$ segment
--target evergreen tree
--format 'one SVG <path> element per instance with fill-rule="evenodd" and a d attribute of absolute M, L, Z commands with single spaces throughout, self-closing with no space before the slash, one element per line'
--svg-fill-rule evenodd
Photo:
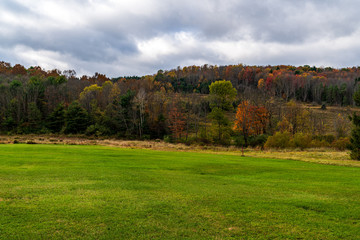
<path fill-rule="evenodd" d="M 109 130 L 111 134 L 117 134 L 121 136 L 128 136 L 132 134 L 135 128 L 132 118 L 134 113 L 133 110 L 133 101 L 135 93 L 129 90 L 126 94 L 118 96 L 115 100 L 106 107 L 104 114 L 103 121 Z"/>
<path fill-rule="evenodd" d="M 354 94 L 353 98 L 355 102 L 356 106 L 360 106 L 360 89 L 358 89 Z"/>
<path fill-rule="evenodd" d="M 351 152 L 350 155 L 351 159 L 358 160 L 360 160 L 360 116 L 354 113 L 353 114 L 352 118 L 351 116 L 350 118 L 354 125 L 354 127 L 352 131 L 350 142 L 351 142 L 350 147 Z"/>
<path fill-rule="evenodd" d="M 63 104 L 59 104 L 50 115 L 47 122 L 47 128 L 53 132 L 56 133 L 61 131 L 65 123 L 65 109 Z"/>
<path fill-rule="evenodd" d="M 223 138 L 228 134 L 225 134 L 231 131 L 230 122 L 224 113 L 227 111 L 233 110 L 233 106 L 232 104 L 235 99 L 237 92 L 230 81 L 223 80 L 221 81 L 217 81 L 211 84 L 209 88 L 210 92 L 209 96 L 210 98 L 210 106 L 212 110 L 209 116 L 213 121 L 213 126 L 217 134 L 216 140 L 220 143 L 223 142 Z"/>
<path fill-rule="evenodd" d="M 83 133 L 87 128 L 89 124 L 89 119 L 88 114 L 84 108 L 83 109 L 79 103 L 80 102 L 74 101 L 69 106 L 65 114 L 65 128 L 64 132 L 67 133 Z"/>
<path fill-rule="evenodd" d="M 40 130 L 42 126 L 41 120 L 42 116 L 41 112 L 37 106 L 36 103 L 33 102 L 29 104 L 28 109 L 29 113 L 28 114 L 28 120 L 30 129 L 28 130 L 31 132 L 36 132 Z"/>
<path fill-rule="evenodd" d="M 352 132 L 350 141 L 351 143 L 349 147 L 351 151 L 350 155 L 351 159 L 358 160 L 360 160 L 360 115 L 358 115 L 355 113 L 353 113 L 353 116 L 349 118 L 352 122 L 354 126 Z M 359 106 L 360 104 L 360 89 L 358 89 L 354 95 L 354 100 L 357 106 Z"/>

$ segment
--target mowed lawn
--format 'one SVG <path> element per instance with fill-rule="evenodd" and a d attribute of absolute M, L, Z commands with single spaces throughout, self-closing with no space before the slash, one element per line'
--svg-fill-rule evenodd
<path fill-rule="evenodd" d="M 232 239 L 360 239 L 360 168 L 324 165 L 299 161 L 264 159 L 225 155 L 126 149 L 95 146 L 31 145 L 0 145 L 0 239 Z"/>

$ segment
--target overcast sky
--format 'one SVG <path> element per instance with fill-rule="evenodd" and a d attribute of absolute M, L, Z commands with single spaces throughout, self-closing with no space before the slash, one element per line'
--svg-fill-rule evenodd
<path fill-rule="evenodd" d="M 159 69 L 168 70 L 181 66 L 211 64 L 218 65 L 242 63 L 248 65 L 273 65 L 282 64 L 299 66 L 306 64 L 310 65 L 339 67 L 360 65 L 360 19 L 359 15 L 360 1 L 356 0 L 219 0 L 41 0 L 34 1 L 23 0 L 0 0 L 0 60 L 14 64 L 19 63 L 25 66 L 39 65 L 47 70 L 55 68 L 62 70 L 73 69 L 81 76 L 83 74 L 92 75 L 96 72 L 104 73 L 111 77 L 127 75 L 136 75 L 155 74 Z"/>

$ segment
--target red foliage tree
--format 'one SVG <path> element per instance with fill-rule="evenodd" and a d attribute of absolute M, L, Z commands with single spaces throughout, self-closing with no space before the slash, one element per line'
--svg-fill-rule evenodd
<path fill-rule="evenodd" d="M 169 114 L 169 127 L 171 131 L 174 138 L 175 139 L 179 139 L 184 131 L 185 127 L 185 117 L 184 113 L 180 109 L 175 106 L 173 106 L 170 111 Z"/>
<path fill-rule="evenodd" d="M 24 68 L 25 67 L 19 64 L 17 64 L 12 68 L 11 73 L 14 75 L 25 75 L 27 74 L 27 70 Z"/>
<path fill-rule="evenodd" d="M 268 123 L 269 119 L 269 115 L 267 110 L 263 107 L 261 107 L 250 105 L 248 101 L 242 101 L 238 106 L 235 122 L 234 129 L 239 132 L 244 136 L 245 144 L 246 146 L 248 143 L 248 138 L 253 135 L 257 135 L 262 134 L 266 132 L 266 127 Z"/>

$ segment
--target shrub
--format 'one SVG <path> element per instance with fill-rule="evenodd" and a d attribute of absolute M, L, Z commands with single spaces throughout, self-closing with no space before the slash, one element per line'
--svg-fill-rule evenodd
<path fill-rule="evenodd" d="M 85 133 L 87 136 L 94 135 L 95 135 L 96 131 L 98 130 L 96 126 L 94 125 L 90 125 L 89 128 L 88 126 L 85 132 Z"/>
<path fill-rule="evenodd" d="M 223 136 L 221 140 L 220 141 L 216 141 L 215 139 L 213 140 L 219 144 L 226 146 L 230 146 L 231 144 L 231 132 L 227 131 L 226 130 L 223 134 Z"/>
<path fill-rule="evenodd" d="M 336 148 L 338 150 L 344 151 L 345 149 L 349 147 L 350 143 L 350 139 L 346 137 L 341 137 L 343 138 L 340 138 L 332 143 L 332 147 Z"/>
<path fill-rule="evenodd" d="M 142 138 L 140 139 L 145 140 L 150 140 L 150 135 L 142 135 Z"/>
<path fill-rule="evenodd" d="M 196 143 L 196 142 L 195 138 L 188 138 L 188 140 L 184 140 L 183 143 L 187 146 L 189 146 L 195 143 Z"/>
<path fill-rule="evenodd" d="M 206 144 L 210 144 L 211 143 L 209 131 L 204 128 L 201 128 L 199 132 L 199 138 L 198 140 L 202 143 L 206 145 Z"/>
<path fill-rule="evenodd" d="M 323 140 L 330 144 L 336 139 L 334 135 L 317 135 L 316 137 L 315 135 L 313 139 L 316 140 L 323 141 Z"/>
<path fill-rule="evenodd" d="M 165 135 L 163 139 L 164 141 L 164 142 L 168 143 L 172 143 L 173 141 L 171 136 L 169 135 Z"/>
<path fill-rule="evenodd" d="M 110 131 L 108 128 L 102 125 L 95 123 L 97 124 L 91 125 L 86 129 L 85 134 L 88 136 L 94 136 L 99 137 L 97 136 L 109 135 Z"/>
<path fill-rule="evenodd" d="M 264 134 L 260 135 L 254 136 L 250 138 L 249 139 L 249 144 L 251 147 L 255 147 L 260 146 L 262 149 L 264 146 L 264 145 L 266 142 L 269 136 Z"/>
<path fill-rule="evenodd" d="M 45 127 L 44 127 L 38 132 L 41 134 L 50 134 L 51 132 L 52 131 L 48 131 L 50 130 Z"/>
<path fill-rule="evenodd" d="M 329 143 L 335 142 L 333 141 L 337 138 L 333 135 L 325 135 L 325 140 Z"/>
<path fill-rule="evenodd" d="M 292 142 L 293 147 L 299 148 L 302 149 L 309 148 L 311 145 L 312 138 L 311 135 L 302 133 L 296 133 L 293 138 L 291 142 Z"/>
<path fill-rule="evenodd" d="M 179 138 L 179 142 L 184 144 L 188 146 L 192 145 L 193 144 L 197 143 L 197 139 L 194 137 L 192 137 L 188 136 L 186 140 L 186 138 L 180 139 Z"/>
<path fill-rule="evenodd" d="M 266 142 L 264 146 L 266 148 L 286 148 L 290 146 L 290 142 L 291 136 L 289 132 L 285 131 L 286 132 L 276 132 L 275 135 L 271 136 L 268 137 Z"/>
<path fill-rule="evenodd" d="M 315 148 L 328 147 L 331 145 L 326 141 L 325 140 L 313 139 L 311 142 L 311 147 Z"/>
<path fill-rule="evenodd" d="M 240 147 L 244 146 L 245 145 L 245 141 L 243 136 L 240 136 L 238 135 L 234 137 L 234 142 L 235 146 Z"/>

